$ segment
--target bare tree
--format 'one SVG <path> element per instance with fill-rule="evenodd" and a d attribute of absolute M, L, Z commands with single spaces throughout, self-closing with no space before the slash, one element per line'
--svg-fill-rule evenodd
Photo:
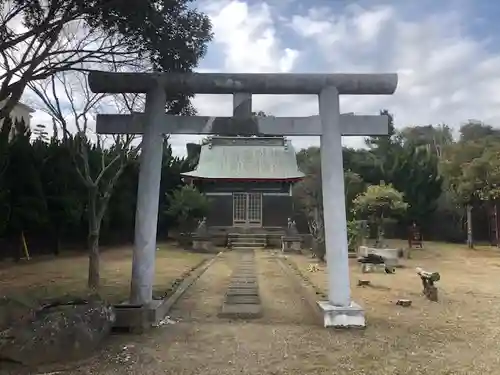
<path fill-rule="evenodd" d="M 86 67 L 81 63 L 102 63 L 118 57 L 125 63 L 130 64 L 137 59 L 137 54 L 129 49 L 129 41 L 118 33 L 102 29 L 96 25 L 90 26 L 85 16 L 92 12 L 93 2 L 78 2 L 74 0 L 29 0 L 25 1 L 7 0 L 0 3 L 0 58 L 0 102 L 4 103 L 0 111 L 0 118 L 7 116 L 19 100 L 29 82 L 46 79 L 56 73 L 73 69 L 81 69 Z M 110 7 L 122 1 L 116 0 L 107 2 L 106 6 Z"/>
<path fill-rule="evenodd" d="M 158 71 L 190 71 L 205 53 L 207 42 L 212 38 L 210 22 L 207 16 L 188 6 L 194 0 L 154 0 L 136 1 L 131 4 L 129 0 L 0 0 L 0 118 L 6 117 L 20 98 L 29 82 L 47 79 L 58 72 L 88 68 L 87 64 L 108 62 L 112 59 L 131 66 L 136 61 L 146 61 Z M 179 94 L 178 104 L 173 104 L 173 109 L 178 111 L 187 108 L 189 101 L 187 96 Z"/>
<path fill-rule="evenodd" d="M 95 120 L 96 113 L 102 111 L 102 106 L 112 106 L 120 112 L 131 112 L 139 109 L 143 102 L 141 96 L 113 96 L 92 93 L 87 85 L 85 74 L 77 72 L 62 72 L 55 75 L 49 80 L 37 82 L 32 82 L 28 85 L 38 96 L 43 104 L 39 108 L 52 116 L 54 122 L 62 131 L 63 140 L 71 150 L 75 167 L 81 180 L 88 192 L 88 198 L 87 202 L 89 266 L 88 281 L 88 288 L 95 290 L 99 287 L 100 276 L 99 271 L 99 240 L 101 224 L 114 188 L 130 159 L 135 157 L 138 152 L 140 145 L 133 146 L 134 135 L 115 135 L 110 138 L 97 135 L 92 131 L 91 126 Z M 91 159 L 91 148 L 96 148 L 100 151 L 101 159 L 98 163 Z"/>

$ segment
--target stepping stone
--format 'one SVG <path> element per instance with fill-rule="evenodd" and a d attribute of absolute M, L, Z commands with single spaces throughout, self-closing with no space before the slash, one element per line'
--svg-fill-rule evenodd
<path fill-rule="evenodd" d="M 243 295 L 238 295 L 232 296 L 228 295 L 227 297 L 226 295 L 225 303 L 228 304 L 260 304 L 260 299 L 258 295 L 249 295 L 251 296 Z"/>
<path fill-rule="evenodd" d="M 256 284 L 231 284 L 228 288 L 228 290 L 237 289 L 254 290 L 258 290 L 258 285 Z"/>
<path fill-rule="evenodd" d="M 262 307 L 259 303 L 258 305 L 254 304 L 245 304 L 233 305 L 223 304 L 222 307 L 221 312 L 218 314 L 219 318 L 238 319 L 256 319 L 262 317 Z"/>
<path fill-rule="evenodd" d="M 251 287 L 247 287 L 243 286 L 244 287 L 238 286 L 231 286 L 226 290 L 229 291 L 240 291 L 238 290 L 245 291 L 253 291 L 258 292 L 258 287 L 256 286 Z"/>
<path fill-rule="evenodd" d="M 259 305 L 249 304 L 251 305 L 223 305 L 222 311 L 218 314 L 220 318 L 236 319 L 257 319 L 262 317 L 262 307 Z"/>
<path fill-rule="evenodd" d="M 238 287 L 243 286 L 243 287 L 247 286 L 248 287 L 257 287 L 257 282 L 240 282 L 242 281 L 234 282 L 234 281 L 230 283 L 229 286 L 230 288 L 231 286 Z"/>
<path fill-rule="evenodd" d="M 257 283 L 257 278 L 252 278 L 248 277 L 244 278 L 242 277 L 240 278 L 234 278 L 229 281 L 232 283 Z"/>
<path fill-rule="evenodd" d="M 230 281 L 229 285 L 239 284 L 246 285 L 257 284 L 257 280 L 241 279 L 234 280 L 234 279 Z"/>
<path fill-rule="evenodd" d="M 253 296 L 258 297 L 259 295 L 257 290 L 244 290 L 238 289 L 236 290 L 230 290 L 226 292 L 226 296 Z"/>
<path fill-rule="evenodd" d="M 255 274 L 256 273 L 249 273 L 241 272 L 243 273 L 239 273 L 235 274 L 231 277 L 232 279 L 241 278 L 250 278 L 255 279 L 257 278 Z"/>
<path fill-rule="evenodd" d="M 255 289 L 253 290 L 258 290 L 258 285 L 256 284 L 231 284 L 228 286 L 228 290 L 236 290 L 240 289 L 249 290 Z"/>

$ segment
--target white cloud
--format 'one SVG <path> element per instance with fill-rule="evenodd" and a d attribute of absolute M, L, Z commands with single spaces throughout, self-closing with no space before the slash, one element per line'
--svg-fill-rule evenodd
<path fill-rule="evenodd" d="M 223 49 L 225 54 L 221 69 L 228 72 L 254 72 L 258 73 L 271 72 L 289 72 L 293 67 L 294 62 L 298 56 L 298 51 L 282 45 L 276 35 L 275 20 L 272 15 L 270 6 L 264 2 L 251 6 L 242 1 L 234 1 L 212 2 L 205 8 L 211 19 L 215 36 L 214 44 Z"/>
<path fill-rule="evenodd" d="M 382 97 L 355 97 L 343 98 L 342 103 L 346 110 L 373 112 L 380 108 L 387 108 L 395 114 L 398 126 L 444 122 L 456 127 L 471 117 L 494 123 L 500 120 L 500 109 L 495 105 L 500 91 L 498 64 L 500 55 L 490 55 L 481 41 L 475 40 L 466 34 L 463 26 L 467 16 L 456 11 L 450 11 L 445 14 L 425 15 L 417 19 L 409 20 L 402 17 L 395 8 L 379 8 L 375 7 L 344 14 L 334 18 L 332 14 L 311 11 L 308 15 L 292 17 L 291 25 L 296 32 L 317 45 L 317 50 L 331 65 L 347 71 L 349 65 L 358 66 L 368 65 L 367 71 L 397 71 L 399 75 L 398 90 L 394 96 Z M 319 31 L 327 34 L 328 38 L 318 38 Z M 362 48 L 369 40 L 369 49 Z"/>
<path fill-rule="evenodd" d="M 251 6 L 242 1 L 221 1 L 206 3 L 202 9 L 211 17 L 214 34 L 214 47 L 219 48 L 224 52 L 218 71 L 223 72 L 265 73 L 270 72 L 291 72 L 299 55 L 299 51 L 281 43 L 277 35 L 276 20 L 273 16 L 271 7 L 265 2 Z M 199 95 L 195 98 L 194 103 L 200 115 L 209 115 L 230 116 L 232 112 L 232 95 Z M 278 104 L 286 103 L 289 98 L 285 97 L 275 97 L 271 99 L 267 96 L 255 96 L 253 102 L 254 110 L 262 110 L 279 114 L 269 109 Z M 198 141 L 201 137 L 171 136 L 172 146 L 176 153 L 184 153 L 186 140 L 193 141 Z"/>

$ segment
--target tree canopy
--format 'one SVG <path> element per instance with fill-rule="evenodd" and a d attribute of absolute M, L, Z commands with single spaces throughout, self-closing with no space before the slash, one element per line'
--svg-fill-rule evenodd
<path fill-rule="evenodd" d="M 70 70 L 98 69 L 100 64 L 116 64 L 120 69 L 129 70 L 138 67 L 145 70 L 166 71 L 190 71 L 205 53 L 207 43 L 212 37 L 210 22 L 207 16 L 191 7 L 193 0 L 152 0 L 133 2 L 122 0 L 1 0 L 0 5 L 0 53 L 2 57 L 0 61 L 0 102 L 5 102 L 0 111 L 0 118 L 6 117 L 18 101 L 30 82 L 47 79 L 57 73 Z M 169 92 L 170 111 L 179 112 L 189 107 L 188 98 Z"/>

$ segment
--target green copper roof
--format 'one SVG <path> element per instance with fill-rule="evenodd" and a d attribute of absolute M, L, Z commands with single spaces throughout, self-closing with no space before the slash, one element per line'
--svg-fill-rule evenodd
<path fill-rule="evenodd" d="M 212 137 L 210 143 L 202 146 L 198 165 L 196 169 L 182 175 L 196 178 L 217 179 L 295 179 L 304 177 L 303 173 L 298 170 L 295 151 L 290 142 L 282 137 Z"/>

